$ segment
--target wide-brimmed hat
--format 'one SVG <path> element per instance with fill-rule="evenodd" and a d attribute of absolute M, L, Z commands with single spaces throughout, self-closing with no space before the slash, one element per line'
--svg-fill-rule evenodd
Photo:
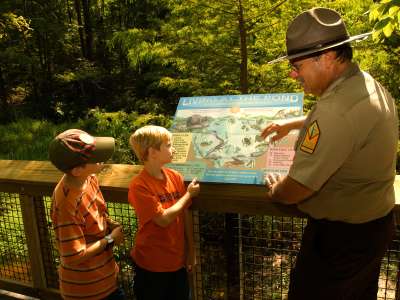
<path fill-rule="evenodd" d="M 75 167 L 89 163 L 93 163 L 106 162 L 113 154 L 115 146 L 115 140 L 111 137 L 93 137 L 86 132 L 78 129 L 69 129 L 56 136 L 49 145 L 49 158 L 53 165 L 63 172 L 67 172 Z"/>
<path fill-rule="evenodd" d="M 348 33 L 345 25 L 340 15 L 334 10 L 326 8 L 318 7 L 306 11 L 298 15 L 292 22 L 287 29 L 286 38 L 287 55 L 278 58 L 269 62 L 269 64 L 278 62 L 285 59 L 289 60 L 305 56 L 348 43 L 365 39 L 372 33 L 370 32 L 350 37 Z"/>

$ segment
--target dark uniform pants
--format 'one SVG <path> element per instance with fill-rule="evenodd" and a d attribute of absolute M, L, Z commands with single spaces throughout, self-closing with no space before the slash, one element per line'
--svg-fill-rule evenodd
<path fill-rule="evenodd" d="M 381 261 L 394 236 L 395 230 L 393 212 L 384 217 L 364 224 L 353 224 L 323 220 L 316 220 L 310 218 L 304 232 L 301 247 L 297 257 L 295 268 L 291 271 L 288 300 L 377 300 L 378 283 Z"/>

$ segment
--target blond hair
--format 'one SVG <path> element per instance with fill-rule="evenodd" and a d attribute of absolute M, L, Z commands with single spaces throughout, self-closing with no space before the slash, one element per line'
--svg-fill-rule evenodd
<path fill-rule="evenodd" d="M 160 150 L 160 147 L 163 142 L 166 142 L 171 139 L 171 134 L 166 128 L 159 126 L 151 125 L 147 125 L 136 130 L 130 137 L 129 141 L 130 145 L 138 159 L 145 163 L 148 157 L 148 151 L 150 147 Z"/>

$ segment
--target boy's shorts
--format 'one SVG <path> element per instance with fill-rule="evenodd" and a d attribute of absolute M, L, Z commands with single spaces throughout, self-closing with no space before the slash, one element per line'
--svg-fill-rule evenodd
<path fill-rule="evenodd" d="M 182 268 L 174 272 L 153 272 L 143 269 L 136 265 L 135 266 L 135 273 L 133 285 L 135 294 L 138 300 L 190 300 L 190 292 L 187 272 L 185 268 Z"/>

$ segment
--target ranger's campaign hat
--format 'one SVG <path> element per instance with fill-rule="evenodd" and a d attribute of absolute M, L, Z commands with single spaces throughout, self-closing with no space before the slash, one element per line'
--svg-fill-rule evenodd
<path fill-rule="evenodd" d="M 106 162 L 113 154 L 115 146 L 115 140 L 111 137 L 93 137 L 84 131 L 77 129 L 70 129 L 61 133 L 53 139 L 49 146 L 49 158 L 53 165 L 63 172 L 67 172 L 75 167 L 88 163 L 93 163 Z"/>
<path fill-rule="evenodd" d="M 317 7 L 306 11 L 298 15 L 292 22 L 287 29 L 286 38 L 287 55 L 278 58 L 269 62 L 269 64 L 278 62 L 285 59 L 289 60 L 305 56 L 338 46 L 354 41 L 366 39 L 371 33 L 371 32 L 366 33 L 350 37 L 348 33 L 345 25 L 340 15 L 334 10 L 326 8 Z"/>

